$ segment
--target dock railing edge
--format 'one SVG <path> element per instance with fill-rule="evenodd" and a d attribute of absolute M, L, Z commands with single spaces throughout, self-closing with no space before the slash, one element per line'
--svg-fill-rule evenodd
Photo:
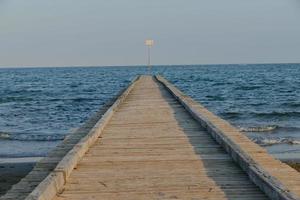
<path fill-rule="evenodd" d="M 277 160 L 267 153 L 265 149 L 254 143 L 238 130 L 229 123 L 210 112 L 202 105 L 183 93 L 164 78 L 158 75 L 159 76 L 155 76 L 156 80 L 162 84 L 186 109 L 212 136 L 229 154 L 232 158 L 248 175 L 251 181 L 255 183 L 269 198 L 276 200 L 293 200 L 300 199 L 299 193 L 300 191 L 300 174 L 295 170 L 278 160 Z M 280 167 L 280 174 L 285 173 L 292 177 L 293 180 L 287 179 L 282 176 L 278 175 L 278 170 L 276 166 Z M 270 163 L 268 164 L 263 163 L 264 160 L 262 156 L 266 157 Z"/>
<path fill-rule="evenodd" d="M 71 173 L 81 159 L 88 150 L 96 141 L 100 136 L 105 126 L 109 122 L 115 111 L 119 106 L 126 98 L 140 78 L 138 75 L 135 79 L 133 79 L 127 88 L 117 99 L 114 103 L 104 114 L 101 118 L 89 132 L 89 133 L 80 140 L 63 158 L 57 165 L 55 169 L 51 172 L 49 174 L 31 193 L 27 196 L 25 200 L 50 200 L 54 198 L 56 194 L 58 194 L 62 189 Z"/>

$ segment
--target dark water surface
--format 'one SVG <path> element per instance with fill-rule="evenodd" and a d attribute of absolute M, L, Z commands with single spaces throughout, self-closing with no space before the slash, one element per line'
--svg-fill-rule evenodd
<path fill-rule="evenodd" d="M 147 73 L 147 69 L 143 67 L 97 67 L 79 68 L 38 68 L 16 69 L 0 69 L 0 157 L 28 157 L 43 156 L 69 133 L 74 130 L 100 108 L 104 103 L 115 95 L 122 89 L 137 75 Z M 153 68 L 153 73 L 160 73 L 186 93 L 223 118 L 235 125 L 257 143 L 267 148 L 269 152 L 280 158 L 300 158 L 300 64 L 264 64 L 260 65 L 226 65 L 180 66 L 158 66 Z"/>

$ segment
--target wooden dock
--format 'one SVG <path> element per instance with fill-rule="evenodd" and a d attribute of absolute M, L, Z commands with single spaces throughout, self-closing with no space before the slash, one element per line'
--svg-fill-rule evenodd
<path fill-rule="evenodd" d="M 181 92 L 162 77 L 142 76 L 135 80 L 90 131 L 87 135 L 73 136 L 78 139 L 69 152 L 58 161 L 55 167 L 25 198 L 29 200 L 78 200 L 103 199 L 107 200 L 122 199 L 134 200 L 149 199 L 202 199 L 239 199 L 243 200 L 282 199 L 300 199 L 300 174 L 293 169 L 270 156 L 265 150 L 252 142 L 245 136 L 225 121 L 216 116 Z M 13 193 L 22 192 L 19 186 L 19 190 L 12 189 L 8 194 L 0 199 L 13 199 Z"/>

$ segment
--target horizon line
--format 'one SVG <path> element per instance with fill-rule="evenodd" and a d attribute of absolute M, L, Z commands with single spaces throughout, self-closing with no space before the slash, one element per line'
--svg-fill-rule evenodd
<path fill-rule="evenodd" d="M 40 66 L 36 65 L 12 66 L 0 66 L 0 69 L 8 69 L 29 68 L 78 68 L 82 67 L 81 68 L 87 67 L 85 68 L 100 67 L 148 67 L 147 65 L 143 64 L 144 65 L 135 64 L 133 65 L 55 65 L 51 66 L 46 65 Z M 300 62 L 273 62 L 262 62 L 260 63 L 217 63 L 197 64 L 159 64 L 151 65 L 151 67 L 162 67 L 162 66 L 166 67 L 170 67 L 175 66 L 173 67 L 180 66 L 207 66 L 226 65 L 261 65 L 266 64 L 264 65 L 281 64 L 285 64 L 283 65 L 290 64 L 300 64 Z"/>

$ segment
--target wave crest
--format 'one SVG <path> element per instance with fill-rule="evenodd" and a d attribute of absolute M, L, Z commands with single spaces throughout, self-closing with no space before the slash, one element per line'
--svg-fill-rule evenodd
<path fill-rule="evenodd" d="M 246 132 L 270 132 L 275 130 L 279 128 L 279 126 L 275 125 L 268 125 L 264 126 L 250 127 L 242 127 L 238 128 L 241 130 L 239 131 Z"/>
<path fill-rule="evenodd" d="M 4 132 L 0 132 L 0 140 L 9 140 L 26 141 L 57 141 L 62 140 L 66 137 L 64 135 L 58 134 L 49 135 L 43 134 L 12 134 Z"/>
<path fill-rule="evenodd" d="M 294 111 L 290 111 L 282 112 L 274 111 L 272 112 L 253 112 L 254 116 L 259 117 L 300 117 L 300 112 Z"/>
<path fill-rule="evenodd" d="M 269 146 L 279 144 L 285 144 L 296 145 L 300 145 L 300 140 L 298 140 L 294 138 L 254 138 L 251 140 L 258 144 L 262 146 Z"/>
<path fill-rule="evenodd" d="M 0 132 L 0 139 L 9 139 L 10 137 L 10 135 L 9 134 L 4 132 Z"/>

